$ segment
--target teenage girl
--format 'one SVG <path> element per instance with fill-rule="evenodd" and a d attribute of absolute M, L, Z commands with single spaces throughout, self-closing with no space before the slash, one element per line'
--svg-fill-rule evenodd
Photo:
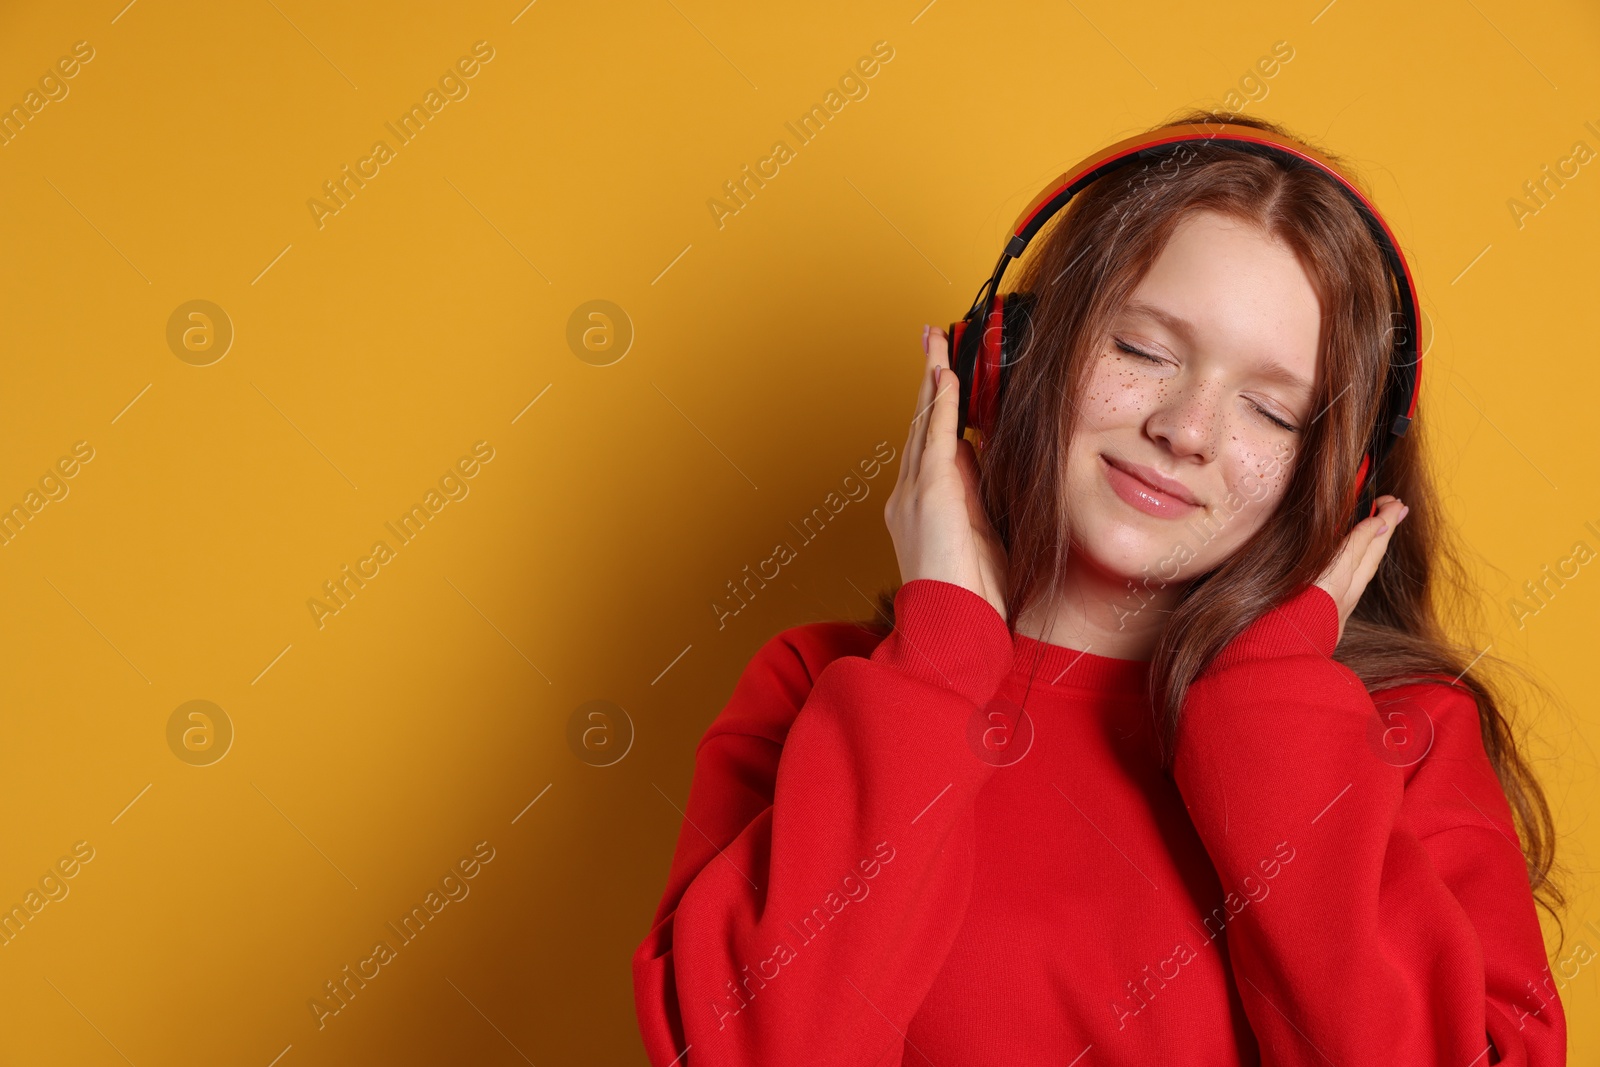
<path fill-rule="evenodd" d="M 759 649 L 699 745 L 681 834 L 654 924 L 633 961 L 638 1022 L 655 1067 L 879 1065 L 1479 1065 L 1565 1063 L 1565 1022 L 1547 964 L 1534 897 L 1553 899 L 1550 814 L 1472 649 L 1453 644 L 1437 612 L 1441 585 L 1460 574 L 1414 424 L 1377 467 L 1362 471 L 1395 356 L 1396 293 L 1375 236 L 1331 174 L 1215 138 L 1168 168 L 1114 171 L 1080 191 L 1031 251 L 1018 288 L 1034 295 L 1026 333 L 981 452 L 967 439 L 946 331 L 924 328 L 925 366 L 895 488 L 884 507 L 902 582 L 883 597 L 883 623 L 819 622 L 786 629 Z M 1206 123 L 1304 145 L 1272 123 L 1196 112 L 1151 133 Z M 1351 511 L 1360 485 L 1374 505 Z"/>

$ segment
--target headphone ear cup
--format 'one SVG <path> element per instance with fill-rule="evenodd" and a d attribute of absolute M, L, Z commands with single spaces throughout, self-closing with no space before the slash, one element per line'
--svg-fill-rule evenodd
<path fill-rule="evenodd" d="M 948 332 L 947 360 L 959 383 L 957 435 L 959 439 L 971 423 L 971 398 L 974 380 L 973 371 L 977 358 L 978 341 L 981 330 L 971 329 L 971 318 L 950 325 Z"/>
<path fill-rule="evenodd" d="M 999 382 L 1000 347 L 1005 295 L 1001 294 L 992 298 L 987 307 L 975 311 L 961 322 L 953 325 L 949 334 L 949 360 L 959 383 L 957 436 L 963 436 L 969 427 L 977 431 L 981 439 L 986 437 L 992 428 Z"/>
<path fill-rule="evenodd" d="M 960 384 L 958 437 L 970 426 L 978 431 L 981 439 L 987 439 L 994 429 L 1010 376 L 1010 368 L 1023 357 L 1030 336 L 1031 314 L 1035 299 L 1032 293 L 1020 291 L 994 295 L 987 307 L 950 328 L 950 360 Z"/>
<path fill-rule="evenodd" d="M 1009 382 L 1013 376 L 1012 369 L 1024 356 L 1031 337 L 1031 317 L 1036 301 L 1034 294 L 1024 291 L 1017 291 L 1008 295 L 1002 310 L 997 399 L 995 407 L 996 414 L 1004 400 Z"/>
<path fill-rule="evenodd" d="M 1358 469 L 1351 501 L 1352 527 L 1376 512 L 1375 496 L 1375 479 L 1372 467 L 1373 454 L 1369 451 L 1363 454 L 1361 464 Z"/>

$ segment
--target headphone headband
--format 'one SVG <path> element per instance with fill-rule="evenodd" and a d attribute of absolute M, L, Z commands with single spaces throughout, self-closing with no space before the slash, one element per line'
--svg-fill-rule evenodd
<path fill-rule="evenodd" d="M 1420 334 L 1415 283 L 1397 240 L 1373 204 L 1333 161 L 1307 145 L 1252 126 L 1221 122 L 1179 124 L 1126 138 L 1090 156 L 1052 182 L 1020 213 L 993 272 L 980 289 L 962 322 L 950 327 L 951 358 L 962 388 L 958 434 L 970 423 L 986 436 L 999 409 L 1005 379 L 1025 324 L 1025 310 L 1008 314 L 999 286 L 1009 262 L 1020 257 L 1040 230 L 1084 188 L 1105 175 L 1136 164 L 1164 163 L 1193 146 L 1224 142 L 1230 149 L 1288 161 L 1298 167 L 1313 167 L 1330 177 L 1362 218 L 1386 264 L 1401 321 L 1391 326 L 1392 348 L 1382 408 L 1358 477 L 1357 491 L 1370 499 L 1379 468 L 1396 438 L 1405 434 L 1415 414 L 1421 375 Z M 1029 294 L 1012 294 L 1013 305 Z M 1005 328 L 1009 319 L 1020 329 Z"/>

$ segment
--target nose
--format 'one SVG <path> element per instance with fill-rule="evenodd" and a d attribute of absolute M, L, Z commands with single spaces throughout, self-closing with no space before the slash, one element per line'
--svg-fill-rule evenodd
<path fill-rule="evenodd" d="M 1222 430 L 1221 385 L 1203 380 L 1185 380 L 1179 379 L 1168 381 L 1164 392 L 1146 421 L 1145 431 L 1150 438 L 1179 458 L 1192 458 L 1204 462 L 1214 460 L 1217 453 L 1217 439 Z"/>

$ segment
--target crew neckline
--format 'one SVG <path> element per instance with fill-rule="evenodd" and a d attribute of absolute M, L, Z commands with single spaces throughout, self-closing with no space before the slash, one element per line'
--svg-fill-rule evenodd
<path fill-rule="evenodd" d="M 1025 680 L 1031 673 L 1034 686 L 1098 690 L 1142 696 L 1147 690 L 1149 661 L 1121 659 L 1098 655 L 1090 649 L 1081 650 L 1045 642 L 1025 634 L 1013 632 L 1014 659 L 1011 674 Z"/>

